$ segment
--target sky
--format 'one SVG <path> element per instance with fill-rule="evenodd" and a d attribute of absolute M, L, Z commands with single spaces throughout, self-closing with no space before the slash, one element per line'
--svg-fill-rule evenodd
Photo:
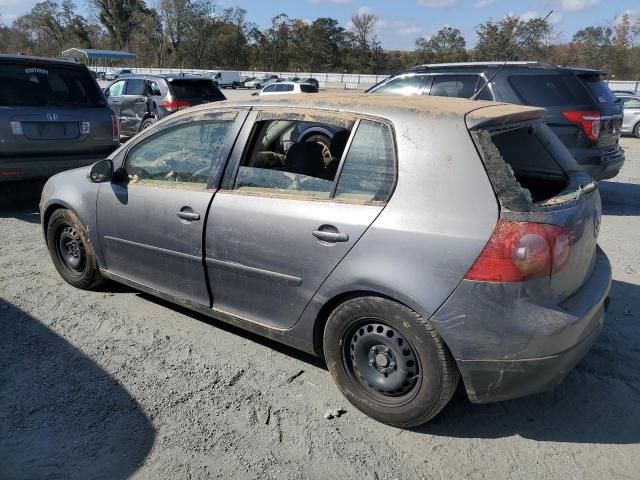
<path fill-rule="evenodd" d="M 379 17 L 377 28 L 378 37 L 385 50 L 413 50 L 416 38 L 421 36 L 428 37 L 441 28 L 447 26 L 458 28 L 466 38 L 469 48 L 475 44 L 475 26 L 489 19 L 499 20 L 508 14 L 514 14 L 526 19 L 538 16 L 543 17 L 551 10 L 555 10 L 551 20 L 561 41 L 568 41 L 577 30 L 592 25 L 613 24 L 618 16 L 624 11 L 640 16 L 640 0 L 217 0 L 216 4 L 221 8 L 240 6 L 248 11 L 248 20 L 262 27 L 268 26 L 274 16 L 284 12 L 290 17 L 311 21 L 319 17 L 329 17 L 337 19 L 347 29 L 352 14 L 365 11 L 375 14 Z M 4 23 L 9 23 L 19 15 L 27 12 L 38 0 L 0 0 L 0 14 Z M 83 0 L 76 0 L 81 14 L 87 15 Z M 147 0 L 148 4 L 153 5 L 156 0 Z"/>

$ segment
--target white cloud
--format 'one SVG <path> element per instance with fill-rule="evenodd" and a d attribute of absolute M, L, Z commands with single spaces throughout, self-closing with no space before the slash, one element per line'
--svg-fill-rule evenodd
<path fill-rule="evenodd" d="M 394 34 L 402 36 L 415 36 L 419 34 L 422 30 L 422 26 L 418 25 L 406 20 L 400 19 L 393 19 L 389 20 L 385 19 L 380 19 L 377 24 L 377 28 L 381 31 L 388 30 L 392 31 Z"/>
<path fill-rule="evenodd" d="M 537 11 L 533 10 L 529 10 L 520 15 L 519 14 L 519 19 L 524 22 L 537 18 L 544 18 L 547 14 L 541 14 Z M 552 25 L 556 25 L 563 19 L 563 14 L 554 12 L 548 19 L 548 22 Z"/>
<path fill-rule="evenodd" d="M 577 12 L 587 10 L 595 7 L 602 3 L 602 0 L 561 0 L 561 5 L 564 10 Z"/>
<path fill-rule="evenodd" d="M 450 7 L 456 5 L 458 2 L 458 0 L 417 0 L 417 5 L 427 7 L 437 8 Z"/>
<path fill-rule="evenodd" d="M 495 0 L 476 0 L 475 7 L 476 8 L 485 8 L 491 6 L 495 3 Z"/>
<path fill-rule="evenodd" d="M 307 0 L 309 3 L 314 4 L 322 4 L 343 5 L 347 5 L 352 4 L 356 1 L 354 0 Z"/>

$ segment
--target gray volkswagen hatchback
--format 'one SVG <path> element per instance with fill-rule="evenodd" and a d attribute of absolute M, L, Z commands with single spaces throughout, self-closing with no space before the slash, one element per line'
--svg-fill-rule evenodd
<path fill-rule="evenodd" d="M 0 182 L 37 179 L 43 179 L 64 170 L 90 165 L 109 156 L 119 145 L 119 136 L 117 122 L 103 94 L 86 66 L 66 60 L 16 55 L 0 55 Z"/>
<path fill-rule="evenodd" d="M 410 98 L 389 96 L 319 94 L 309 97 L 278 97 L 212 104 L 176 113 L 143 132 L 103 162 L 55 176 L 44 187 L 40 208 L 45 237 L 55 268 L 69 284 L 89 290 L 109 278 L 322 357 L 341 391 L 356 407 L 381 422 L 402 427 L 416 426 L 433 418 L 449 401 L 461 378 L 472 402 L 494 402 L 554 388 L 587 352 L 602 327 L 612 272 L 607 257 L 596 245 L 601 215 L 600 197 L 595 184 L 545 124 L 541 108 L 435 97 Z M 290 136 L 300 122 L 328 125 L 338 131 L 328 152 L 315 142 L 294 142 Z"/>

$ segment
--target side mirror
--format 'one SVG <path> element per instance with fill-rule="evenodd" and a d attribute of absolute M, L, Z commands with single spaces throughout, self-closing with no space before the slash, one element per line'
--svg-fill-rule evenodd
<path fill-rule="evenodd" d="M 93 164 L 89 172 L 89 179 L 94 183 L 102 183 L 110 181 L 113 177 L 114 171 L 114 166 L 112 160 L 108 159 L 104 159 Z"/>

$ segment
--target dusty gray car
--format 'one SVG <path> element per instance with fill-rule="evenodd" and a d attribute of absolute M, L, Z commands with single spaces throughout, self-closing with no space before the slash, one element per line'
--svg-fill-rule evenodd
<path fill-rule="evenodd" d="M 380 421 L 402 427 L 418 425 L 434 417 L 448 403 L 461 377 L 472 402 L 491 402 L 540 392 L 556 386 L 590 348 L 601 328 L 612 275 L 608 259 L 596 245 L 602 209 L 596 186 L 543 121 L 543 109 L 458 99 L 320 94 L 312 96 L 278 97 L 206 105 L 172 115 L 136 137 L 104 162 L 53 177 L 45 186 L 40 207 L 45 238 L 57 271 L 71 285 L 89 290 L 109 278 L 322 357 L 340 389 L 355 406 Z M 294 143 L 290 136 L 299 122 L 325 124 L 343 128 L 346 135 L 335 135 L 328 155 L 317 142 Z"/>

